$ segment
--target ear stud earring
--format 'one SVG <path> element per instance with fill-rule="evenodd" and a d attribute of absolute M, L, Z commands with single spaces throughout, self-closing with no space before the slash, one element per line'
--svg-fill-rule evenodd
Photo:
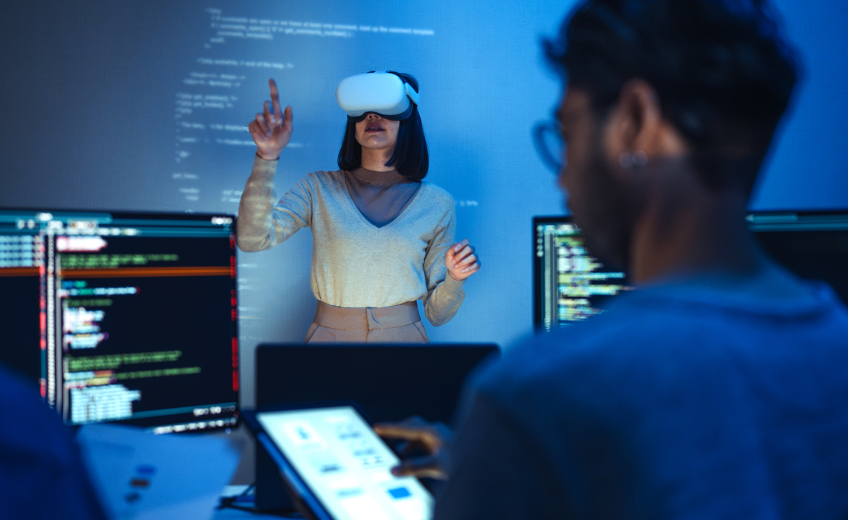
<path fill-rule="evenodd" d="M 626 169 L 630 169 L 634 167 L 638 167 L 640 168 L 646 166 L 648 162 L 647 154 L 643 150 L 638 150 L 633 153 L 622 153 L 619 158 L 619 162 L 622 167 Z"/>

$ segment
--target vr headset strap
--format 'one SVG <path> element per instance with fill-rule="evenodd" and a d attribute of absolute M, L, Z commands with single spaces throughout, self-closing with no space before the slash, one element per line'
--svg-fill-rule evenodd
<path fill-rule="evenodd" d="M 412 88 L 410 84 L 404 82 L 405 91 L 407 95 L 416 106 L 420 105 L 419 104 L 419 94 Z"/>

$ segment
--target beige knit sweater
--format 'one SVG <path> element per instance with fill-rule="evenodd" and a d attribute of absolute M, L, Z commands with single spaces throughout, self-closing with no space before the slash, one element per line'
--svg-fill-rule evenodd
<path fill-rule="evenodd" d="M 463 284 L 448 276 L 444 261 L 446 251 L 454 243 L 455 227 L 454 200 L 447 192 L 424 181 L 411 201 L 395 220 L 382 227 L 373 226 L 360 212 L 349 195 L 342 171 L 319 171 L 311 173 L 302 179 L 274 205 L 276 197 L 273 181 L 278 161 L 267 161 L 257 157 L 240 201 L 237 229 L 237 244 L 242 251 L 251 252 L 268 249 L 286 240 L 301 228 L 310 227 L 313 233 L 313 245 L 311 287 L 316 298 L 326 304 L 343 307 L 385 307 L 422 299 L 427 319 L 436 327 L 452 319 L 464 299 Z"/>

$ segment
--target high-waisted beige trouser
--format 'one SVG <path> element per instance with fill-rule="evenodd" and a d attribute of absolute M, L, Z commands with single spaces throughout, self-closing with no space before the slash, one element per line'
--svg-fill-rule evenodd
<path fill-rule="evenodd" d="M 349 308 L 332 306 L 319 301 L 314 320 L 306 336 L 306 343 L 325 343 L 329 342 L 346 343 L 429 343 L 429 339 L 421 322 L 416 302 L 408 302 L 390 307 L 374 308 Z"/>

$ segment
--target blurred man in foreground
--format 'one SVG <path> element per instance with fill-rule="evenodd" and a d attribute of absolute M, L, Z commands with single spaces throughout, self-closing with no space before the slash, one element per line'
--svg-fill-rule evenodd
<path fill-rule="evenodd" d="M 99 502 L 81 458 L 79 447 L 75 444 L 71 434 L 58 416 L 40 397 L 36 386 L 0 364 L 0 400 L 3 404 L 5 421 L 0 431 L 0 518 L 7 520 L 48 520 L 53 519 L 106 520 L 106 515 Z"/>
<path fill-rule="evenodd" d="M 746 203 L 798 79 L 797 57 L 783 39 L 767 0 L 599 0 L 583 2 L 545 49 L 550 62 L 563 73 L 565 88 L 556 117 L 566 146 L 560 178 L 576 223 L 584 230 L 589 250 L 608 264 L 625 268 L 639 289 L 617 299 L 607 313 L 558 333 L 524 342 L 477 376 L 470 386 L 456 438 L 447 451 L 435 428 L 392 425 L 377 429 L 382 434 L 421 442 L 437 455 L 435 459 L 411 461 L 397 471 L 450 476 L 437 505 L 436 518 L 847 519 L 848 515 L 848 314 L 828 287 L 802 282 L 763 256 L 745 226 Z"/>

